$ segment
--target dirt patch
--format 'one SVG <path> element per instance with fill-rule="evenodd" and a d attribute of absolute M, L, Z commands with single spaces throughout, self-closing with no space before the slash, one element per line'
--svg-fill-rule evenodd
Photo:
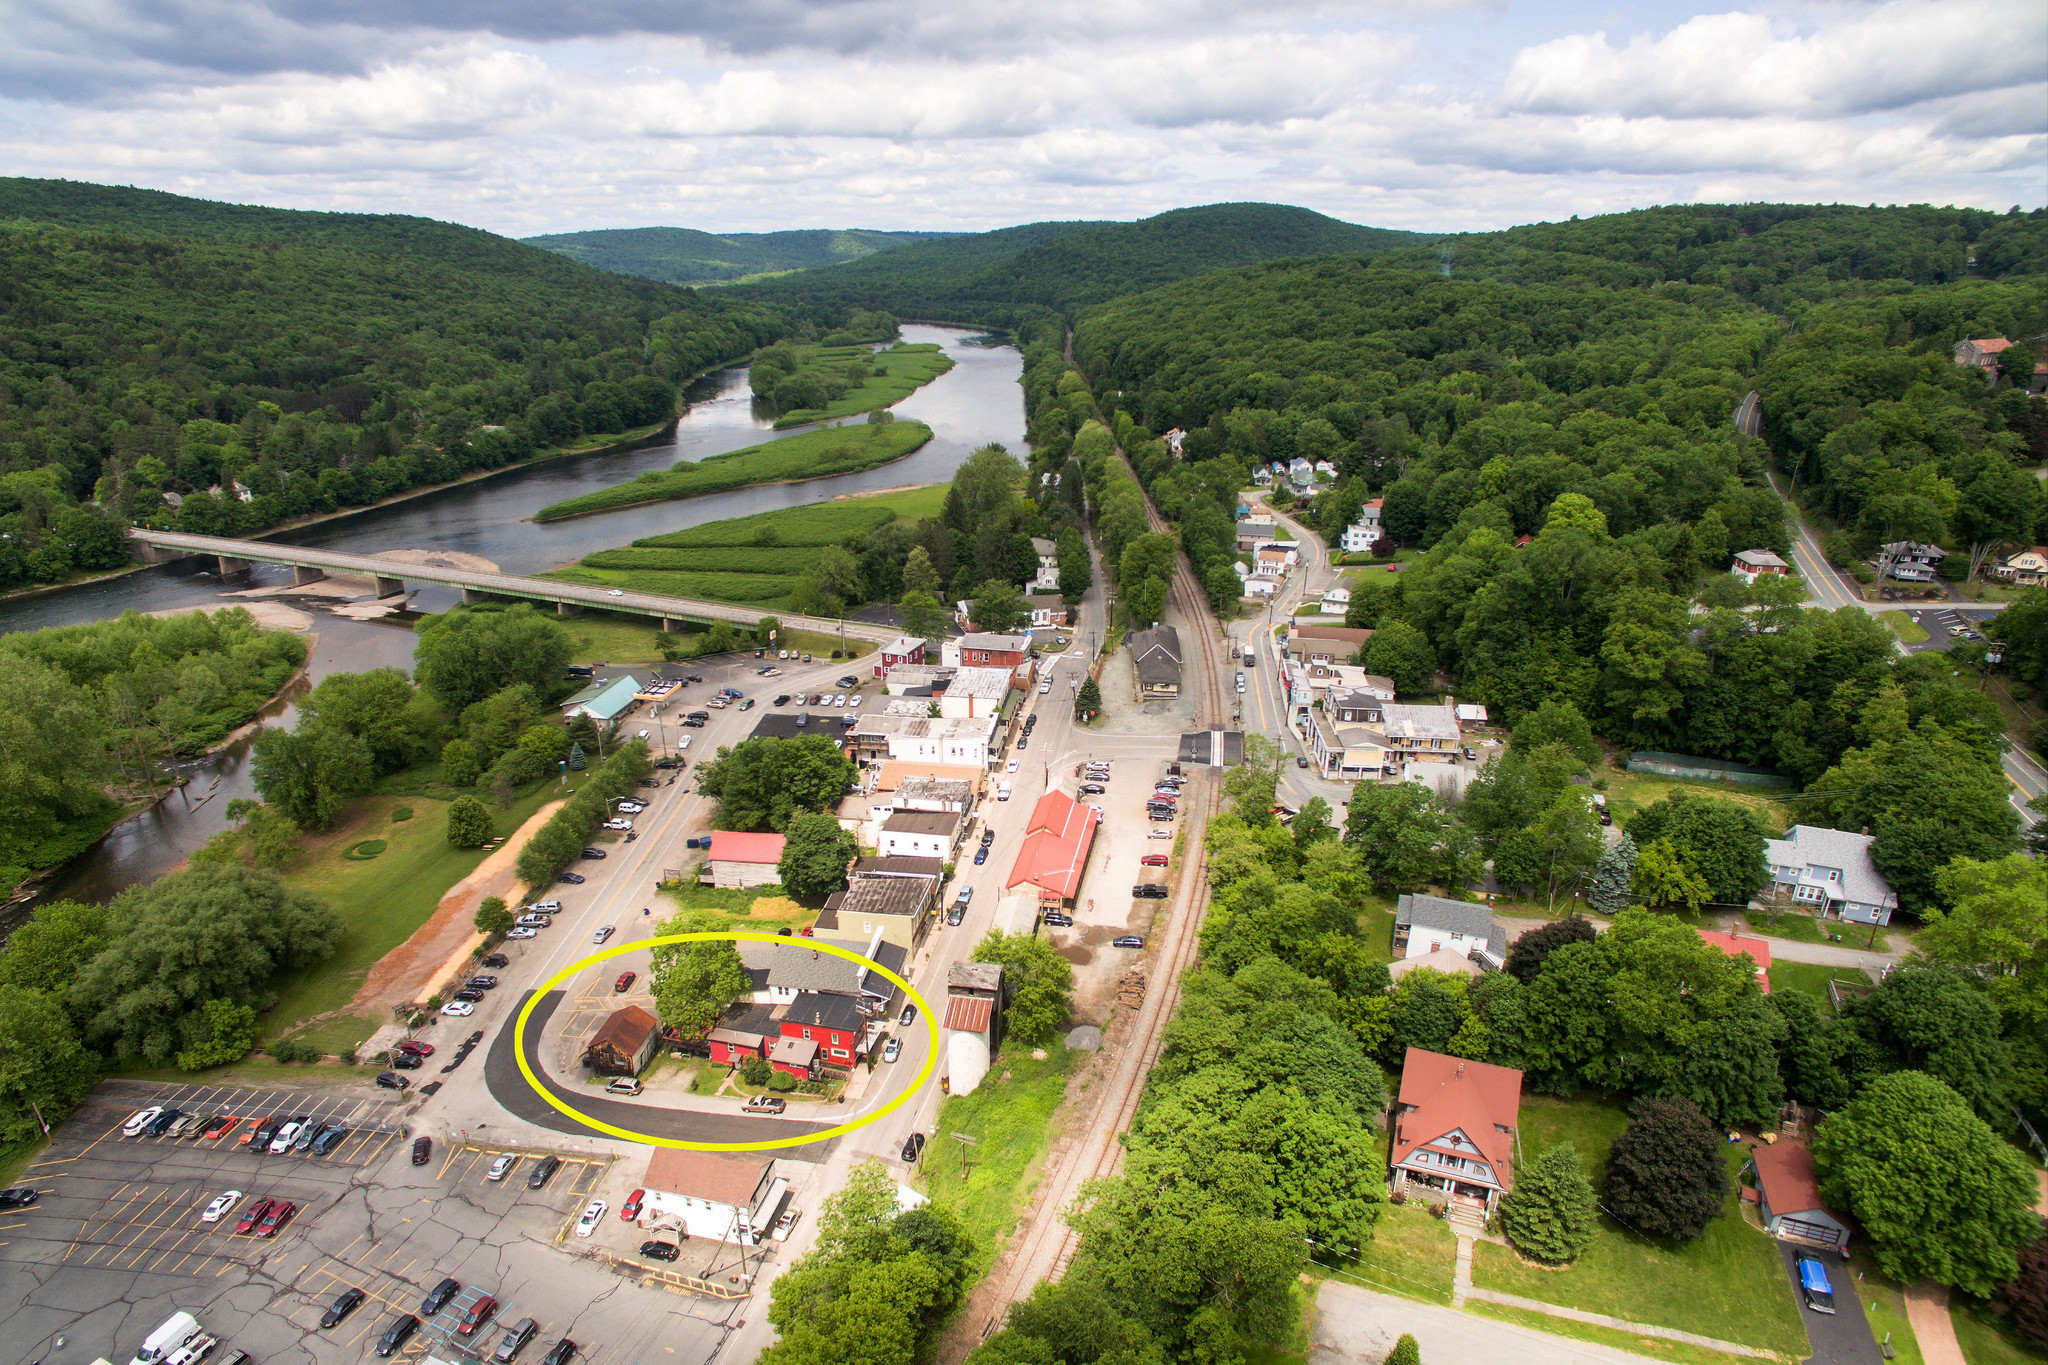
<path fill-rule="evenodd" d="M 499 574 L 500 568 L 496 563 L 484 557 L 461 552 L 433 549 L 403 549 L 378 552 L 372 557 L 396 563 L 454 569 L 470 572 Z"/>
<path fill-rule="evenodd" d="M 434 914 L 404 942 L 373 965 L 350 1007 L 381 1018 L 398 1005 L 424 999 L 431 987 L 457 967 L 481 939 L 472 926 L 476 910 L 485 897 L 509 893 L 516 884 L 515 863 L 519 851 L 563 803 L 558 801 L 545 804 L 477 868 L 443 896 Z"/>
<path fill-rule="evenodd" d="M 256 600 L 252 601 L 240 601 L 233 604 L 248 612 L 260 627 L 267 629 L 279 629 L 302 633 L 310 630 L 313 624 L 313 617 L 308 613 L 277 602 Z M 151 617 L 163 619 L 192 614 L 198 607 L 152 611 L 145 614 Z"/>
<path fill-rule="evenodd" d="M 1070 962 L 1079 965 L 1084 965 L 1094 961 L 1094 952 L 1089 948 L 1078 943 L 1064 946 L 1060 949 L 1060 955 Z"/>

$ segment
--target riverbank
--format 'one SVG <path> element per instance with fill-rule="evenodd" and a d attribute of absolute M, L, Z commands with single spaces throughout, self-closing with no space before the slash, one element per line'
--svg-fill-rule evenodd
<path fill-rule="evenodd" d="M 792 483 L 845 474 L 860 473 L 900 460 L 916 452 L 932 439 L 932 429 L 921 422 L 898 421 L 879 425 L 835 426 L 802 433 L 690 462 L 680 462 L 667 471 L 648 471 L 631 481 L 541 508 L 531 519 L 545 523 L 652 502 L 684 499 L 753 486 Z"/>

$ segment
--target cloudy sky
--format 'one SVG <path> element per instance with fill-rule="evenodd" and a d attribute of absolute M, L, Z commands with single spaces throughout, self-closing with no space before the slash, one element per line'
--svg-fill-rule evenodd
<path fill-rule="evenodd" d="M 1781 200 L 2041 206 L 2048 197 L 2048 7 L 2035 0 L 1897 0 L 1893 3 L 1618 4 L 1482 0 L 1040 0 L 1027 4 L 839 0 L 0 0 L 0 173 L 126 183 L 273 206 L 415 212 L 514 234 L 668 223 L 722 232 L 840 226 L 972 230 L 1046 218 L 1133 218 L 1187 204 L 1256 199 L 1304 205 L 1357 223 L 1469 230 L 1678 201 Z"/>

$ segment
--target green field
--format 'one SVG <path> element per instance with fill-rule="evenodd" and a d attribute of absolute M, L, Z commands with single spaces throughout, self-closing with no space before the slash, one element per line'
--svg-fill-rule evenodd
<path fill-rule="evenodd" d="M 879 371 L 822 408 L 790 410 L 775 422 L 776 429 L 835 419 L 891 406 L 954 367 L 954 362 L 934 343 L 902 344 L 871 352 L 866 346 L 798 347 L 801 373 L 807 370 L 843 372 L 847 364 L 856 358 L 868 359 Z"/>
<path fill-rule="evenodd" d="M 871 469 L 909 455 L 931 439 L 931 429 L 919 422 L 900 421 L 884 425 L 838 426 L 809 431 L 693 462 L 681 461 L 667 471 L 649 471 L 633 480 L 545 507 L 533 515 L 535 521 L 543 522 L 657 501 L 693 497 L 751 485 L 804 480 Z"/>
<path fill-rule="evenodd" d="M 1732 1183 L 1723 1213 L 1695 1242 L 1672 1243 L 1637 1235 L 1603 1214 L 1594 1245 L 1567 1269 L 1553 1270 L 1525 1264 L 1513 1251 L 1483 1242 L 1476 1247 L 1474 1282 L 1483 1287 L 1632 1321 L 1675 1328 L 1801 1358 L 1810 1351 L 1775 1242 L 1742 1220 L 1733 1177 L 1748 1155 L 1743 1147 L 1730 1143 L 1725 1149 Z M 1570 1100 L 1528 1095 L 1522 1099 L 1521 1163 L 1526 1170 L 1558 1141 L 1573 1141 L 1597 1190 L 1607 1149 L 1627 1124 L 1627 1110 L 1618 1102 L 1587 1095 Z"/>
<path fill-rule="evenodd" d="M 1907 644 L 1923 643 L 1929 639 L 1929 634 L 1922 626 L 1900 611 L 1884 611 L 1877 614 L 1877 619 L 1893 631 L 1901 641 Z"/>
<path fill-rule="evenodd" d="M 1345 1255 L 1328 1271 L 1333 1277 L 1401 1296 L 1442 1304 L 1450 1303 L 1455 1271 L 1456 1239 L 1447 1223 L 1433 1216 L 1422 1203 L 1413 1202 L 1386 1207 L 1369 1242 L 1354 1255 Z"/>
<path fill-rule="evenodd" d="M 974 1239 L 973 1276 L 985 1274 L 1038 1182 L 1043 1154 L 1055 1134 L 1052 1120 L 1065 1092 L 1067 1075 L 1078 1058 L 1055 1040 L 1043 1061 L 1034 1060 L 1029 1049 L 1007 1044 L 990 1074 L 971 1094 L 949 1097 L 940 1107 L 937 1133 L 923 1155 L 921 1182 L 931 1199 L 956 1211 Z M 953 1140 L 955 1132 L 975 1139 L 971 1146 Z"/>
<path fill-rule="evenodd" d="M 1871 984 L 1868 975 L 1852 967 L 1835 967 L 1823 965 L 1785 962 L 1772 964 L 1767 973 L 1773 992 L 1798 991 L 1813 995 L 1823 1000 L 1827 999 L 1827 983 L 1832 978 L 1863 986 Z"/>
<path fill-rule="evenodd" d="M 2026 1345 L 2014 1331 L 1986 1308 L 1956 1293 L 1951 1300 L 1950 1314 L 1959 1346 L 1968 1365 L 2024 1365 L 2028 1362 L 2040 1362 L 2048 1357 Z"/>
<path fill-rule="evenodd" d="M 949 486 L 942 484 L 789 508 L 719 521 L 635 541 L 631 546 L 598 552 L 545 576 L 603 587 L 744 604 L 760 608 L 765 614 L 787 608 L 801 571 L 823 546 L 839 544 L 847 535 L 871 532 L 893 520 L 916 521 L 939 513 Z M 794 638 L 780 643 L 816 652 L 837 649 L 837 640 Z"/>
<path fill-rule="evenodd" d="M 1747 807 L 1757 812 L 1773 834 L 1780 834 L 1792 823 L 1793 813 L 1791 804 L 1777 797 L 1778 789 L 1763 789 L 1730 783 L 1668 777 L 1657 774 L 1618 771 L 1610 767 L 1601 767 L 1594 776 L 1606 779 L 1608 803 L 1617 821 L 1624 826 L 1635 811 L 1658 801 L 1681 789 L 1695 795 L 1715 797 Z"/>

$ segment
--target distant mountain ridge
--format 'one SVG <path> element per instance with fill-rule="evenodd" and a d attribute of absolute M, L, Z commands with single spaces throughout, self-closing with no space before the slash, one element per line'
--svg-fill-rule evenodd
<path fill-rule="evenodd" d="M 721 283 L 757 275 L 826 267 L 904 246 L 953 235 L 939 232 L 832 229 L 791 230 L 763 233 L 717 234 L 679 227 L 649 227 L 548 234 L 520 240 L 600 269 L 687 285 Z"/>
<path fill-rule="evenodd" d="M 1004 324 L 1027 311 L 1048 309 L 1067 311 L 1217 270 L 1283 258 L 1372 253 L 1433 242 L 1435 235 L 1357 226 L 1293 206 L 1241 203 L 1175 210 L 1136 222 L 1039 223 L 911 245 L 849 263 L 745 286 L 759 298 L 843 308 L 887 308 L 899 315 Z"/>

